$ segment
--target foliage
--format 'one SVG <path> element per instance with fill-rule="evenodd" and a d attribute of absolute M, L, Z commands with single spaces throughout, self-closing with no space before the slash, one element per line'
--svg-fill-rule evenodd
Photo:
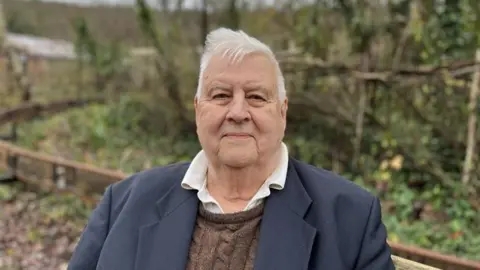
<path fill-rule="evenodd" d="M 405 185 L 400 184 L 395 186 L 395 190 L 388 193 L 384 199 L 384 202 L 393 201 L 395 204 L 393 212 L 384 214 L 384 221 L 389 231 L 389 237 L 391 241 L 414 245 L 424 247 L 444 253 L 467 257 L 475 260 L 479 260 L 479 245 L 480 241 L 478 228 L 471 224 L 479 224 L 480 218 L 478 214 L 478 210 L 474 209 L 470 203 L 464 199 L 456 199 L 452 198 L 445 200 L 445 192 L 438 187 L 433 190 L 425 192 L 414 192 Z M 415 205 L 419 198 L 424 198 L 431 203 L 429 204 L 430 210 L 423 212 L 421 221 L 413 219 L 416 210 Z M 441 217 L 434 216 L 443 210 L 445 215 Z"/>
<path fill-rule="evenodd" d="M 468 227 L 460 227 L 465 225 L 458 221 L 453 221 L 445 225 L 434 222 L 424 221 L 407 222 L 402 220 L 395 216 L 384 216 L 384 222 L 389 231 L 389 239 L 392 241 L 427 248 L 441 253 L 455 255 L 473 260 L 478 260 L 480 239 L 476 230 Z M 463 228 L 459 232 L 459 227 Z"/>
<path fill-rule="evenodd" d="M 143 119 L 131 117 L 145 110 L 140 101 L 131 100 L 126 97 L 113 106 L 98 105 L 92 106 L 87 109 L 75 109 L 46 121 L 39 121 L 24 125 L 20 132 L 21 144 L 44 152 L 90 163 L 96 166 L 115 169 L 119 168 L 126 172 L 134 172 L 154 166 L 166 165 L 173 162 L 189 160 L 192 155 L 199 150 L 198 143 L 192 139 L 175 138 L 158 136 L 148 136 L 145 130 L 145 124 L 141 122 Z M 128 118 L 132 121 L 123 121 Z"/>
<path fill-rule="evenodd" d="M 6 201 L 13 200 L 16 196 L 21 188 L 19 185 L 0 185 L 0 201 Z"/>

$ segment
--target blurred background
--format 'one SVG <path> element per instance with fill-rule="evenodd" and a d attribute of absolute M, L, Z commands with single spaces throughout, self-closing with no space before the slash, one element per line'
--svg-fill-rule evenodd
<path fill-rule="evenodd" d="M 130 173 L 157 166 L 191 159 L 200 148 L 195 133 L 193 102 L 203 41 L 208 31 L 220 26 L 239 28 L 269 44 L 275 51 L 284 71 L 289 99 L 288 123 L 286 141 L 292 156 L 321 167 L 337 172 L 380 196 L 390 240 L 474 260 L 480 260 L 480 169 L 478 156 L 480 144 L 479 68 L 474 64 L 480 61 L 480 2 L 476 0 L 273 0 L 269 1 L 225 0 L 89 1 L 85 0 L 43 1 L 1 0 L 0 23 L 0 137 L 24 148 L 109 169 Z M 0 185 L 0 269 L 59 269 L 65 265 L 95 203 L 81 195 L 35 192 L 20 185 Z"/>

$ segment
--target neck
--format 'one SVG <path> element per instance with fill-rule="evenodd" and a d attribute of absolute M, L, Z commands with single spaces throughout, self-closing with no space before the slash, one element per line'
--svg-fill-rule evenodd
<path fill-rule="evenodd" d="M 207 175 L 207 187 L 212 196 L 216 198 L 219 202 L 222 201 L 226 203 L 235 204 L 246 205 L 248 202 L 255 194 L 265 181 L 275 169 L 281 157 L 280 147 L 273 155 L 273 158 L 267 158 L 266 161 L 243 168 L 234 168 L 223 165 L 219 165 L 209 164 Z"/>

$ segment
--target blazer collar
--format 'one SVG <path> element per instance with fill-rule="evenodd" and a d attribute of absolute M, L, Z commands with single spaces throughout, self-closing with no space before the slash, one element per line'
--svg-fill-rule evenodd
<path fill-rule="evenodd" d="M 305 221 L 304 218 L 312 202 L 312 200 L 306 191 L 303 185 L 296 169 L 292 158 L 290 157 L 285 187 L 282 191 L 274 190 L 266 202 L 264 213 L 260 229 L 260 236 L 259 245 L 257 249 L 254 269 L 274 269 L 278 270 L 297 269 L 308 269 L 308 265 L 313 244 L 317 234 L 317 230 Z"/>
<path fill-rule="evenodd" d="M 179 170 L 178 174 L 171 176 L 174 184 L 166 194 L 156 202 L 156 208 L 158 216 L 158 220 L 152 223 L 140 227 L 137 251 L 135 265 L 136 270 L 170 269 L 175 270 L 185 269 L 188 255 L 191 238 L 195 224 L 198 206 L 198 200 L 196 199 L 195 192 L 183 189 L 180 185 L 180 181 L 184 175 L 188 166 L 184 166 L 186 167 Z"/>

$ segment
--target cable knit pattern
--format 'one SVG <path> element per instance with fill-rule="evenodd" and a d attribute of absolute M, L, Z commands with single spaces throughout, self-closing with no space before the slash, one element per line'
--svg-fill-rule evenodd
<path fill-rule="evenodd" d="M 209 212 L 200 204 L 198 215 L 190 249 L 187 270 L 248 270 L 253 269 L 254 260 L 261 220 L 263 212 L 264 204 L 261 204 L 249 210 L 235 213 L 220 214 Z"/>

